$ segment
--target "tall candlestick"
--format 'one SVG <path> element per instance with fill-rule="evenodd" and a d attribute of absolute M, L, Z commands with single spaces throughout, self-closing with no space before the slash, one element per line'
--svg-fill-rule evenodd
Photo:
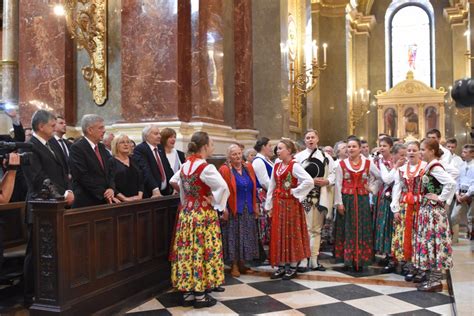
<path fill-rule="evenodd" d="M 323 60 L 324 66 L 327 62 L 327 45 L 328 47 L 327 43 L 324 43 L 323 46 Z"/>

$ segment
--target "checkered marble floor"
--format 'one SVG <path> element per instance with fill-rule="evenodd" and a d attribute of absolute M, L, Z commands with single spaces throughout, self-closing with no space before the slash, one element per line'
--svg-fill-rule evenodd
<path fill-rule="evenodd" d="M 447 292 L 435 293 L 424 293 L 411 286 L 394 286 L 397 282 L 403 285 L 401 276 L 395 274 L 385 275 L 381 280 L 379 275 L 355 277 L 333 270 L 329 270 L 325 272 L 311 272 L 303 274 L 299 274 L 298 278 L 290 281 L 278 280 L 270 280 L 264 273 L 248 274 L 236 278 L 226 275 L 225 292 L 210 294 L 219 301 L 213 308 L 195 310 L 191 307 L 184 308 L 179 305 L 179 293 L 171 291 L 161 295 L 128 312 L 129 315 L 355 315 L 453 315 L 452 299 Z M 319 276 L 334 277 L 338 282 L 313 280 Z M 379 276 L 377 280 L 372 279 Z"/>

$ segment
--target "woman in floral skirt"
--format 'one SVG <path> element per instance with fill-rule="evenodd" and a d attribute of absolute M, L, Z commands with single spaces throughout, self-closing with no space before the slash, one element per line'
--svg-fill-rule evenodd
<path fill-rule="evenodd" d="M 287 139 L 283 139 L 278 143 L 277 150 L 278 157 L 281 161 L 275 164 L 272 175 L 266 199 L 265 209 L 269 211 L 271 215 L 270 260 L 271 266 L 278 266 L 278 269 L 271 276 L 272 279 L 282 278 L 285 280 L 293 279 L 297 273 L 297 265 L 299 261 L 308 258 L 310 255 L 309 237 L 303 207 L 301 203 L 314 186 L 313 180 L 309 174 L 292 158 L 296 152 L 296 148 L 293 142 Z"/>
<path fill-rule="evenodd" d="M 359 139 L 355 138 L 349 138 L 347 145 L 349 154 L 349 158 L 342 160 L 336 168 L 335 199 L 335 205 L 337 210 L 336 227 L 335 256 L 337 261 L 343 261 L 346 268 L 352 267 L 356 271 L 362 271 L 362 267 L 370 265 L 373 261 L 374 256 L 373 245 L 373 231 L 371 213 L 369 202 L 369 193 L 375 181 L 380 180 L 380 175 L 379 171 L 372 162 L 361 155 L 361 144 Z"/>
<path fill-rule="evenodd" d="M 227 184 L 214 166 L 206 163 L 206 158 L 212 155 L 214 148 L 213 143 L 206 132 L 195 132 L 187 149 L 190 156 L 170 181 L 174 188 L 180 191 L 181 203 L 175 229 L 175 233 L 170 256 L 172 272 L 171 279 L 173 287 L 183 293 L 183 306 L 193 306 L 197 308 L 209 307 L 216 304 L 216 300 L 204 293 L 208 290 L 219 287 L 224 281 L 224 268 L 221 233 L 218 212 L 224 212 L 229 192 Z"/>
<path fill-rule="evenodd" d="M 394 233 L 392 239 L 392 251 L 394 259 L 402 265 L 402 273 L 407 281 L 411 281 L 414 276 L 412 257 L 413 253 L 413 240 L 416 233 L 416 220 L 421 201 L 421 182 L 422 172 L 426 166 L 426 162 L 422 161 L 419 154 L 420 148 L 419 142 L 414 141 L 407 144 L 407 155 L 408 161 L 405 165 L 398 169 L 395 175 L 391 207 L 394 217 Z"/>
<path fill-rule="evenodd" d="M 383 221 L 380 217 L 378 223 L 384 222 L 384 230 L 380 231 L 376 231 L 375 240 L 376 238 L 376 250 L 377 248 L 377 239 L 383 245 L 384 252 L 390 259 L 388 263 L 381 272 L 384 273 L 390 273 L 395 272 L 398 262 L 393 256 L 393 242 L 392 242 L 394 214 L 391 210 L 390 206 L 392 201 L 393 186 L 394 188 L 396 174 L 399 172 L 399 168 L 405 165 L 407 148 L 404 144 L 395 144 L 391 150 L 393 168 L 389 171 L 385 164 L 381 164 L 380 167 L 381 176 L 384 183 L 385 190 L 383 194 L 382 203 L 380 210 L 382 211 L 379 216 L 385 216 Z M 390 240 L 390 245 L 385 244 Z M 383 233 L 383 238 L 378 239 L 382 235 Z"/>
<path fill-rule="evenodd" d="M 390 209 L 391 199 L 391 193 L 393 186 L 393 178 L 387 175 L 391 172 L 393 166 L 392 153 L 393 141 L 391 137 L 383 137 L 380 141 L 380 155 L 374 159 L 374 164 L 381 172 L 383 184 L 378 191 L 374 217 L 374 247 L 375 253 L 385 255 L 385 259 L 379 263 L 383 266 L 387 266 L 390 263 L 392 230 L 393 214 Z M 382 173 L 384 168 L 386 169 L 383 175 Z"/>
<path fill-rule="evenodd" d="M 418 287 L 419 291 L 434 292 L 442 291 L 442 270 L 450 269 L 453 265 L 452 258 L 451 236 L 446 205 L 446 201 L 451 199 L 454 193 L 456 184 L 452 177 L 446 172 L 444 168 L 438 160 L 443 154 L 436 140 L 427 139 L 421 143 L 421 152 L 423 159 L 427 164 L 423 171 L 422 182 L 422 200 L 417 219 L 417 230 L 414 249 L 414 265 L 418 270 L 418 274 L 414 280 L 421 282 Z"/>

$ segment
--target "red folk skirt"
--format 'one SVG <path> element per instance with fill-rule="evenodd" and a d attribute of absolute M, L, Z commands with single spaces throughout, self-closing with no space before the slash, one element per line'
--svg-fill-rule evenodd
<path fill-rule="evenodd" d="M 303 207 L 299 201 L 293 197 L 287 199 L 274 197 L 271 221 L 270 248 L 270 265 L 277 266 L 281 263 L 286 263 L 297 262 L 311 256 L 309 238 L 304 211 Z"/>

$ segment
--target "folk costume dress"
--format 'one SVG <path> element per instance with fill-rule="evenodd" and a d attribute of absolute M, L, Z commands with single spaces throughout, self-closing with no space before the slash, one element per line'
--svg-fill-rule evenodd
<path fill-rule="evenodd" d="M 266 199 L 265 210 L 271 210 L 271 232 L 269 261 L 272 266 L 284 265 L 290 263 L 295 265 L 298 261 L 308 258 L 311 254 L 308 234 L 304 211 L 301 203 L 314 186 L 313 180 L 303 167 L 292 159 L 286 167 L 282 162 L 276 162 L 272 175 Z"/>
<path fill-rule="evenodd" d="M 377 253 L 384 254 L 391 254 L 393 227 L 393 213 L 390 207 L 392 200 L 392 192 L 394 181 L 394 174 L 395 170 L 393 170 L 391 161 L 387 161 L 380 157 L 374 161 L 381 174 L 383 185 L 380 189 L 377 195 L 376 211 L 374 225 L 374 248 Z"/>
<path fill-rule="evenodd" d="M 380 175 L 379 171 L 372 162 L 364 157 L 361 157 L 361 162 L 359 166 L 352 166 L 349 159 L 342 160 L 336 169 L 335 198 L 334 205 L 344 205 L 345 210 L 344 215 L 337 213 L 336 224 L 335 253 L 336 261 L 343 262 L 345 266 L 354 267 L 358 268 L 370 265 L 373 261 L 374 256 L 373 247 L 373 231 L 372 216 L 369 201 L 369 194 L 372 187 L 376 180 L 380 179 Z"/>
<path fill-rule="evenodd" d="M 265 208 L 265 203 L 266 199 L 267 191 L 269 187 L 274 165 L 272 161 L 268 160 L 265 156 L 258 152 L 252 163 L 252 166 L 255 172 L 256 177 L 257 181 L 257 196 L 259 203 L 260 210 L 259 211 L 258 225 L 259 237 L 260 242 L 264 245 L 268 245 L 270 241 L 270 225 L 271 221 Z"/>
<path fill-rule="evenodd" d="M 170 255 L 171 265 L 171 279 L 173 287 L 180 291 L 189 292 L 200 292 L 220 286 L 224 281 L 224 268 L 221 232 L 217 210 L 224 211 L 229 194 L 227 184 L 214 166 L 207 163 L 197 155 L 193 155 L 184 163 L 179 172 L 174 175 L 170 181 L 179 184 L 181 203 L 175 229 L 175 233 Z"/>
<path fill-rule="evenodd" d="M 447 212 L 445 208 L 445 203 L 452 195 L 455 190 L 456 183 L 453 179 L 445 170 L 439 161 L 435 159 L 426 165 L 422 178 L 422 200 L 420 209 L 417 218 L 417 225 L 414 251 L 414 263 L 415 267 L 422 271 L 432 270 L 437 271 L 444 269 L 449 269 L 453 266 L 452 257 L 451 236 Z M 429 199 L 425 195 L 431 193 L 438 195 L 439 203 Z"/>
<path fill-rule="evenodd" d="M 229 213 L 229 221 L 220 223 L 223 235 L 224 257 L 225 262 L 232 262 L 241 260 L 250 261 L 259 258 L 258 238 L 257 223 L 255 219 L 255 214 L 258 214 L 256 191 L 257 183 L 254 171 L 250 163 L 243 163 L 242 168 L 242 175 L 229 164 L 225 164 L 220 167 L 219 171 L 229 187 L 230 193 L 227 205 Z"/>
<path fill-rule="evenodd" d="M 391 208 L 393 213 L 400 213 L 400 221 L 394 224 L 394 232 L 392 238 L 392 254 L 396 261 L 412 262 L 414 240 L 416 233 L 417 217 L 421 203 L 422 195 L 422 175 L 426 166 L 426 162 L 420 160 L 417 165 L 411 165 L 408 163 L 401 167 L 395 175 L 395 183 L 393 189 Z"/>

